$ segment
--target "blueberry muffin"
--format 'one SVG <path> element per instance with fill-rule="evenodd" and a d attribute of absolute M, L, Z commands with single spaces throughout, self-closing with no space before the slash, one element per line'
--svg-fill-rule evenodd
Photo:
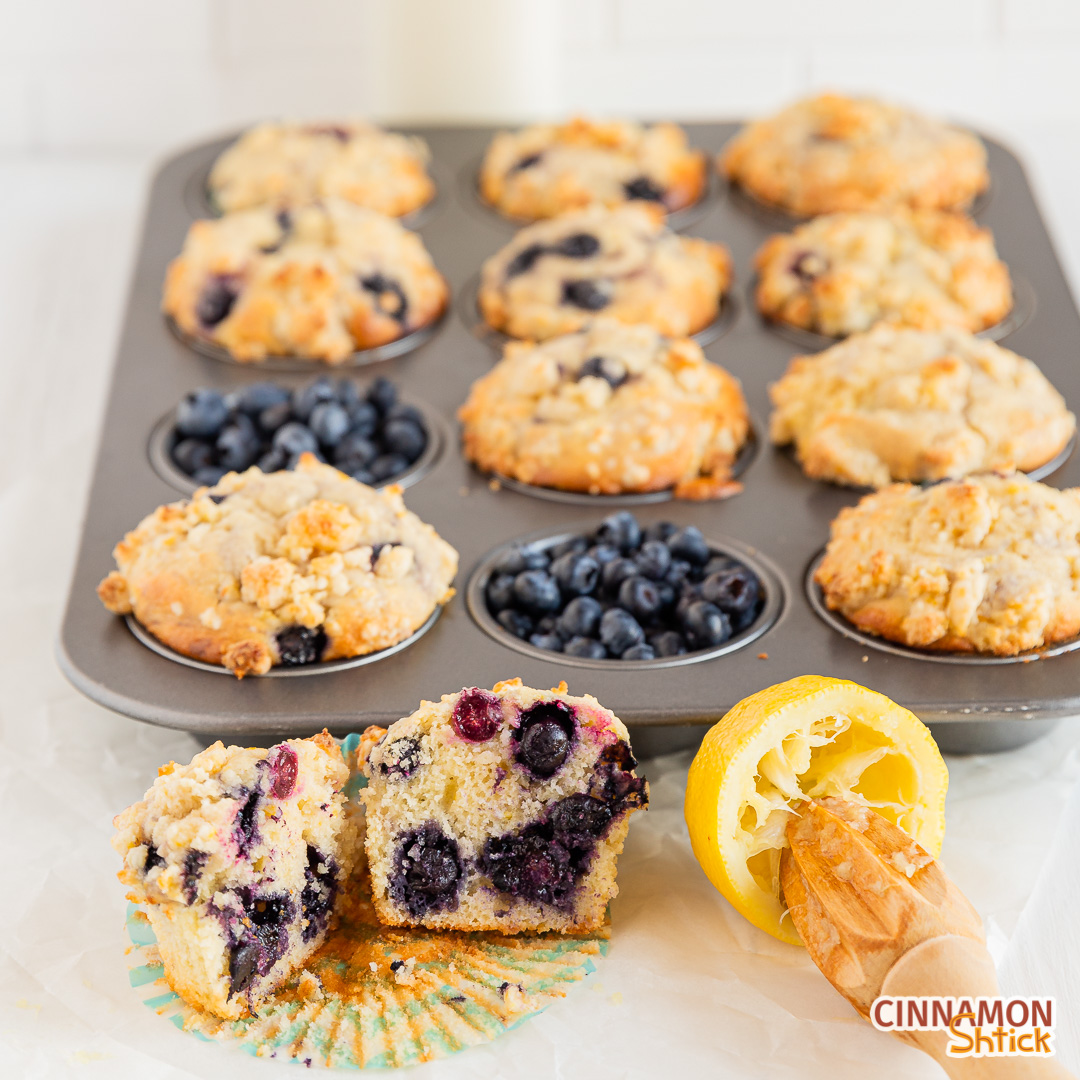
<path fill-rule="evenodd" d="M 191 224 L 181 255 L 169 265 L 162 307 L 185 335 L 217 344 L 240 362 L 255 362 L 277 354 L 341 364 L 355 351 L 387 344 L 432 323 L 444 312 L 448 289 L 420 239 L 389 217 L 339 199 L 327 199 L 321 204 L 291 210 L 253 209 Z"/>
<path fill-rule="evenodd" d="M 731 259 L 725 247 L 699 239 L 682 237 L 665 228 L 661 208 L 640 203 L 628 203 L 613 209 L 593 206 L 523 228 L 510 243 L 483 264 L 479 297 L 480 310 L 487 324 L 514 337 L 541 340 L 578 329 L 600 312 L 625 322 L 648 323 L 669 336 L 684 336 L 701 330 L 717 316 L 722 296 L 732 279 Z"/>
<path fill-rule="evenodd" d="M 428 150 L 422 140 L 382 130 L 364 122 L 350 121 L 320 124 L 263 123 L 247 131 L 215 160 L 208 181 L 209 194 L 217 210 L 227 213 L 263 206 L 279 207 L 303 204 L 333 196 L 396 218 L 416 210 L 433 198 L 435 187 L 427 172 Z"/>
<path fill-rule="evenodd" d="M 422 704 L 416 712 L 392 725 L 370 754 L 365 768 L 370 781 L 362 796 L 366 809 L 366 845 L 376 914 L 385 924 L 466 930 L 583 932 L 601 927 L 608 902 L 616 895 L 616 860 L 623 847 L 631 812 L 647 805 L 648 785 L 636 773 L 625 725 L 592 697 L 570 697 L 565 682 L 553 691 L 533 690 L 514 680 L 498 683 L 492 692 L 474 687 Z"/>
<path fill-rule="evenodd" d="M 485 156 L 480 173 L 480 192 L 486 201 L 507 216 L 530 221 L 547 218 L 594 203 L 612 207 L 631 200 L 651 201 L 672 212 L 698 201 L 706 187 L 707 169 L 704 153 L 690 148 L 684 131 L 675 124 L 663 123 L 647 127 L 629 122 L 595 122 L 579 117 L 561 125 L 539 124 L 517 131 L 496 134 Z"/>
<path fill-rule="evenodd" d="M 812 356 L 795 357 L 784 376 L 769 389 L 774 409 L 769 428 L 774 444 L 792 444 L 807 476 L 848 484 L 881 487 L 895 480 L 922 482 L 990 470 L 1033 470 L 1056 456 L 1074 435 L 1075 418 L 1059 394 L 1032 361 L 956 327 L 933 331 L 881 325 Z"/>
<path fill-rule="evenodd" d="M 230 1020 L 249 1015 L 320 946 L 334 915 L 336 897 L 359 852 L 355 829 L 347 827 L 342 790 L 350 774 L 331 736 L 326 731 L 310 739 L 290 739 L 266 750 L 213 744 L 186 765 L 166 764 L 142 800 L 117 815 L 112 843 L 125 862 L 119 877 L 129 888 L 128 899 L 144 907 L 156 937 L 169 986 L 189 1004 Z"/>
<path fill-rule="evenodd" d="M 1076 637 L 1080 629 L 1080 488 L 1057 490 L 1019 475 L 983 474 L 924 488 L 899 483 L 864 497 L 856 506 L 843 509 L 833 524 L 826 554 L 814 576 L 830 609 L 837 610 L 860 629 L 906 645 L 929 649 L 1009 655 Z"/>
<path fill-rule="evenodd" d="M 359 656 L 399 643 L 423 625 L 437 606 L 450 600 L 458 553 L 404 506 L 398 487 L 375 491 L 305 453 L 294 470 L 264 474 L 257 468 L 227 475 L 211 489 L 199 488 L 191 499 L 161 506 L 118 544 L 113 552 L 118 567 L 98 587 L 99 598 L 111 612 L 133 615 L 164 644 L 189 657 L 227 668 L 238 676 L 266 673 L 271 667 Z"/>
<path fill-rule="evenodd" d="M 976 333 L 1001 321 L 1013 306 L 1012 288 L 1008 268 L 997 256 L 991 232 L 962 215 L 944 212 L 899 210 L 889 213 L 839 213 L 818 217 L 789 233 L 771 237 L 754 256 L 759 279 L 755 295 L 760 311 L 770 319 L 833 337 L 864 331 L 883 318 L 926 329 L 952 324 Z"/>
<path fill-rule="evenodd" d="M 531 484 L 593 494 L 613 494 L 673 489 L 678 497 L 709 498 L 731 494 L 741 488 L 730 476 L 734 462 L 749 433 L 747 407 L 738 381 L 718 366 L 708 363 L 699 345 L 689 339 L 668 340 L 650 326 L 625 324 L 605 317 L 578 331 L 539 343 L 511 342 L 497 367 L 474 383 L 468 399 L 458 414 L 463 425 L 464 455 L 482 469 Z"/>
<path fill-rule="evenodd" d="M 842 211 L 883 210 L 898 206 L 946 210 L 965 209 L 989 184 L 985 147 L 974 134 L 912 111 L 869 99 L 855 99 L 835 94 L 825 94 L 793 104 L 773 117 L 747 125 L 725 148 L 720 158 L 720 169 L 730 180 L 761 201 L 802 217 Z"/>

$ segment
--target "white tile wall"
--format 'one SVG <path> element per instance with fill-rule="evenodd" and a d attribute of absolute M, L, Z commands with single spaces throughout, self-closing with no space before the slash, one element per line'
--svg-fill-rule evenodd
<path fill-rule="evenodd" d="M 1080 0 L 611 0 L 341 0 L 0 0 L 0 150 L 58 151 L 87 148 L 156 151 L 211 130 L 235 126 L 262 115 L 370 112 L 389 119 L 471 117 L 510 119 L 526 113 L 578 110 L 699 118 L 760 111 L 820 85 L 874 91 L 945 113 L 1005 134 L 1080 118 Z M 482 51 L 499 39 L 514 43 L 509 57 L 481 63 Z M 414 43 L 407 57 L 382 47 L 389 41 Z M 456 30 L 448 33 L 446 11 L 453 11 Z"/>

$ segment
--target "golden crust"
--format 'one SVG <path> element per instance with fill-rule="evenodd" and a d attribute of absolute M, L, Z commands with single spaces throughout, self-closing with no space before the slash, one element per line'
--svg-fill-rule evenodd
<path fill-rule="evenodd" d="M 863 498 L 855 507 L 844 508 L 833 523 L 826 554 L 815 575 L 828 605 L 863 630 L 903 644 L 937 650 L 974 651 L 1006 656 L 1069 639 L 1080 633 L 1080 489 L 1056 490 L 1017 474 L 1003 476 L 987 474 L 925 488 L 899 483 Z"/>
<path fill-rule="evenodd" d="M 285 219 L 269 208 L 240 211 L 220 219 L 196 221 L 191 225 L 181 254 L 168 267 L 162 306 L 185 334 L 218 344 L 240 362 L 257 362 L 271 355 L 288 355 L 334 363 L 344 362 L 354 351 L 384 345 L 435 321 L 446 307 L 448 290 L 419 237 L 383 215 L 338 199 L 326 199 L 321 205 L 292 210 Z M 217 308 L 207 321 L 207 308 Z"/>
<path fill-rule="evenodd" d="M 322 660 L 362 655 L 401 642 L 422 625 L 437 606 L 450 600 L 458 553 L 406 508 L 396 486 L 378 493 L 306 454 L 295 470 L 263 475 L 256 467 L 242 474 L 229 473 L 212 489 L 200 488 L 190 501 L 161 506 L 118 544 L 113 552 L 121 572 L 110 574 L 98 589 L 110 611 L 130 610 L 162 642 L 187 656 L 226 667 L 237 675 L 262 674 L 281 660 L 276 634 L 286 627 L 304 627 L 327 635 Z"/>
<path fill-rule="evenodd" d="M 567 298 L 567 282 L 601 294 L 601 314 L 628 323 L 647 323 L 665 335 L 680 337 L 698 332 L 717 317 L 722 295 L 732 281 L 732 263 L 726 247 L 700 239 L 682 237 L 666 229 L 661 208 L 636 202 L 611 209 L 594 206 L 522 229 L 511 242 L 483 264 L 478 302 L 485 322 L 513 337 L 542 340 L 578 329 L 597 316 L 599 307 L 584 307 Z M 558 245 L 588 237 L 599 246 L 588 257 L 559 254 Z M 533 259 L 523 255 L 529 248 L 540 251 Z"/>
<path fill-rule="evenodd" d="M 675 124 L 665 123 L 648 126 L 619 121 L 600 123 L 577 117 L 562 125 L 539 124 L 514 132 L 499 132 L 488 147 L 480 172 L 480 189 L 483 199 L 507 216 L 528 222 L 548 218 L 595 203 L 611 207 L 628 202 L 627 185 L 635 181 L 647 180 L 660 205 L 670 212 L 691 205 L 703 195 L 707 180 L 706 155 L 689 147 L 685 132 Z"/>
<path fill-rule="evenodd" d="M 219 156 L 211 171 L 207 187 L 217 207 L 225 213 L 266 205 L 278 206 L 303 204 L 333 196 L 394 217 L 413 212 L 431 200 L 436 189 L 426 170 L 429 153 L 423 140 L 385 131 L 359 120 L 319 124 L 263 123 L 248 130 Z"/>
<path fill-rule="evenodd" d="M 807 476 L 847 484 L 880 487 L 897 480 L 920 482 L 990 470 L 1033 470 L 1056 456 L 1074 436 L 1076 421 L 1059 394 L 1032 361 L 957 328 L 932 331 L 880 325 L 813 356 L 795 357 L 784 376 L 769 388 L 774 410 L 770 422 L 771 439 L 779 445 L 791 443 Z"/>
<path fill-rule="evenodd" d="M 515 342 L 507 345 L 503 359 L 490 373 L 476 381 L 458 415 L 463 425 L 464 455 L 483 470 L 535 485 L 596 494 L 674 490 L 679 497 L 715 499 L 740 491 L 730 472 L 750 430 L 747 406 L 738 382 L 719 366 L 708 363 L 699 345 L 689 339 L 667 340 L 648 325 L 628 326 L 610 318 L 597 320 L 581 331 L 539 343 Z M 602 357 L 609 379 L 597 374 L 582 376 L 582 367 L 593 357 Z"/>
<path fill-rule="evenodd" d="M 901 209 L 886 213 L 834 213 L 796 227 L 791 233 L 772 236 L 754 256 L 758 279 L 756 302 L 765 317 L 828 335 L 841 336 L 866 330 L 883 319 L 925 329 L 954 325 L 975 332 L 1001 322 L 1014 302 L 1008 268 L 997 256 L 991 232 L 963 215 L 930 210 L 912 211 Z"/>
<path fill-rule="evenodd" d="M 965 209 L 989 184 L 985 147 L 974 134 L 908 110 L 871 100 L 824 94 L 796 103 L 772 117 L 748 125 L 728 143 L 719 159 L 720 171 L 759 200 L 803 217 L 842 211 L 883 210 L 897 206 L 949 210 Z"/>

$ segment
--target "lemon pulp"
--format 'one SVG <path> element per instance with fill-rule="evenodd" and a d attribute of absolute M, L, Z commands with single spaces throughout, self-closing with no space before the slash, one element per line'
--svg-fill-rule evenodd
<path fill-rule="evenodd" d="M 708 732 L 690 770 L 684 807 L 694 853 L 713 884 L 751 922 L 784 941 L 801 943 L 784 911 L 779 882 L 780 852 L 786 844 L 785 828 L 795 805 L 807 798 L 838 796 L 868 806 L 908 833 L 933 856 L 939 855 L 943 834 L 947 769 L 927 728 L 911 713 L 883 695 L 847 681 L 816 676 L 804 676 L 766 689 L 738 703 Z"/>

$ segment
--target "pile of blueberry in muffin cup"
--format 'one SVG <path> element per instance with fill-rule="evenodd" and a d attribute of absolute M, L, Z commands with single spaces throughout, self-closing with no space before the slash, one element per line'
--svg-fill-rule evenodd
<path fill-rule="evenodd" d="M 764 584 L 751 568 L 729 555 L 715 552 L 697 527 L 661 522 L 642 529 L 633 513 L 622 511 L 606 517 L 597 530 L 546 546 L 541 542 L 510 547 L 495 558 L 483 590 L 487 610 L 503 630 L 539 649 L 585 659 L 641 661 L 668 658 L 717 648 L 750 627 L 761 614 L 766 600 Z"/>
<path fill-rule="evenodd" d="M 309 452 L 365 484 L 377 486 L 388 483 L 409 470 L 425 452 L 430 436 L 424 416 L 416 407 L 399 401 L 396 385 L 380 375 L 364 390 L 355 380 L 319 375 L 293 390 L 270 381 L 257 382 L 229 395 L 210 388 L 199 388 L 186 395 L 175 411 L 174 436 L 168 451 L 172 464 L 199 485 L 213 486 L 229 471 L 241 472 L 255 465 L 265 473 L 293 468 L 303 453 Z"/>

